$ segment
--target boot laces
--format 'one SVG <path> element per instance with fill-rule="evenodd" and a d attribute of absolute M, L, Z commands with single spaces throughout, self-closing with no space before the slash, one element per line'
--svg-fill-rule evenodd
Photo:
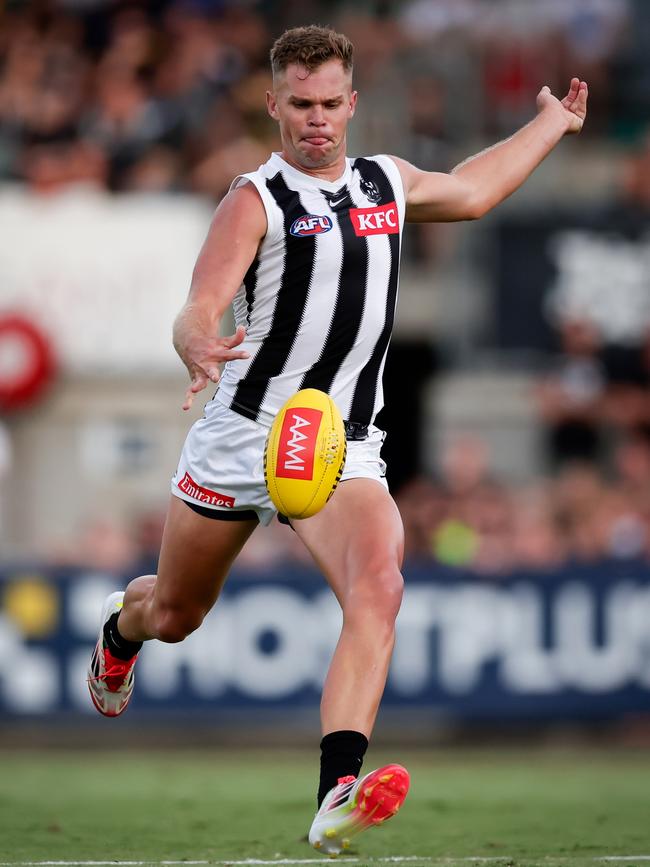
<path fill-rule="evenodd" d="M 105 647 L 104 654 L 105 671 L 97 675 L 88 678 L 88 681 L 104 681 L 109 691 L 115 692 L 121 687 L 132 668 L 137 657 L 137 654 L 129 660 L 121 660 L 113 657 L 109 650 Z"/>

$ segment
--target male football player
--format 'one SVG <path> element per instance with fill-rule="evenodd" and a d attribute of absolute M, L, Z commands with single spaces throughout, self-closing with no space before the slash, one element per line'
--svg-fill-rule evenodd
<path fill-rule="evenodd" d="M 563 137 L 581 130 L 586 114 L 587 84 L 575 78 L 561 101 L 545 86 L 538 92 L 536 117 L 508 139 L 463 162 L 449 174 L 422 171 L 397 156 L 347 157 L 346 129 L 355 112 L 357 95 L 352 86 L 353 48 L 346 36 L 314 25 L 285 32 L 272 47 L 273 90 L 266 95 L 269 114 L 279 123 L 282 149 L 257 170 L 236 179 L 215 214 L 193 274 L 189 297 L 174 326 L 174 344 L 191 377 L 183 408 L 211 382 L 218 390 L 188 435 L 175 476 L 157 575 L 140 577 L 105 602 L 99 638 L 90 669 L 89 686 L 97 710 L 112 717 L 123 712 L 133 689 L 133 664 L 144 640 L 179 642 L 199 626 L 216 601 L 233 561 L 259 522 L 268 523 L 275 513 L 264 484 L 262 462 L 266 433 L 280 406 L 300 388 L 316 387 L 332 395 L 345 421 L 348 450 L 342 481 L 328 504 L 314 517 L 292 523 L 294 529 L 325 576 L 343 611 L 343 625 L 322 692 L 321 771 L 317 810 L 308 839 L 327 855 L 342 851 L 352 834 L 390 818 L 400 807 L 408 790 L 408 773 L 396 764 L 359 776 L 387 676 L 402 593 L 403 529 L 398 511 L 388 491 L 380 450 L 383 434 L 372 424 L 382 404 L 381 377 L 394 318 L 402 231 L 405 222 L 476 220 L 516 190 Z M 237 330 L 231 337 L 218 336 L 222 315 L 233 304 Z"/>

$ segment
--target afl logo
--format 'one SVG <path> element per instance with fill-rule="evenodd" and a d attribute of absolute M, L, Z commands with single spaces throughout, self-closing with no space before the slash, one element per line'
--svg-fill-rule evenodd
<path fill-rule="evenodd" d="M 302 237 L 315 235 L 330 231 L 332 228 L 332 220 L 327 216 L 323 216 L 307 214 L 295 220 L 290 229 L 290 233 L 294 236 L 298 237 Z"/>

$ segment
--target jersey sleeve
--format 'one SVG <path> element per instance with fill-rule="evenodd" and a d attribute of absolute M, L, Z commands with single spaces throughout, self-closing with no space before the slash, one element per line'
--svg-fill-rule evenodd
<path fill-rule="evenodd" d="M 273 197 L 269 192 L 264 177 L 258 172 L 252 172 L 237 176 L 231 184 L 229 192 L 238 188 L 247 182 L 253 183 L 259 194 L 264 207 L 267 219 L 267 228 L 266 239 L 271 242 L 277 238 L 282 232 L 284 227 L 282 215 Z"/>

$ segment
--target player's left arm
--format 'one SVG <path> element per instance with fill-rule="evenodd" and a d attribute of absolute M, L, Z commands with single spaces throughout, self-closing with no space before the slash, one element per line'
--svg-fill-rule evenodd
<path fill-rule="evenodd" d="M 394 157 L 403 180 L 406 197 L 406 220 L 412 222 L 441 222 L 478 219 L 517 190 L 556 145 L 564 135 L 580 133 L 586 116 L 588 91 L 586 82 L 573 77 L 567 94 L 561 101 L 553 95 L 548 86 L 543 87 L 537 97 L 537 114 L 535 118 L 509 138 L 469 158 L 454 168 L 450 174 L 422 171 L 404 160 Z"/>

